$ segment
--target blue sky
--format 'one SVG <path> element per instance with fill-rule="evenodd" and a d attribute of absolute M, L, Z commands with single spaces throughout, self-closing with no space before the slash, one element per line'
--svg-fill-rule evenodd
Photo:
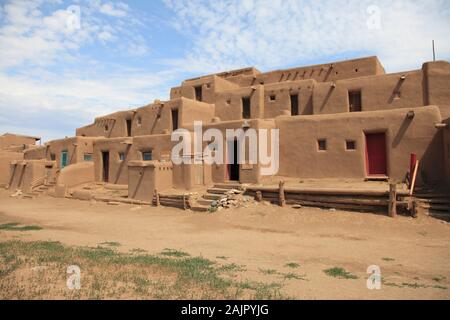
<path fill-rule="evenodd" d="M 0 1 L 0 132 L 11 132 L 43 136 L 44 141 L 74 135 L 76 127 L 91 123 L 94 117 L 119 110 L 144 105 L 156 99 L 167 100 L 170 88 L 178 85 L 183 79 L 205 74 L 249 66 L 254 66 L 263 71 L 372 55 L 378 56 L 388 72 L 421 68 L 422 62 L 431 60 L 431 40 L 435 39 L 438 59 L 450 60 L 450 2 L 446 0 L 424 1 L 390 1 L 384 0 L 360 1 L 246 0 L 183 1 L 169 0 L 136 1 L 74 0 L 70 1 L 50 0 Z"/>

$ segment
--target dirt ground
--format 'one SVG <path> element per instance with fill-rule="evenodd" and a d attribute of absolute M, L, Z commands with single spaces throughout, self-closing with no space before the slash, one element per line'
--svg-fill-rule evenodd
<path fill-rule="evenodd" d="M 213 213 L 197 213 L 164 207 L 142 207 L 131 205 L 109 205 L 105 203 L 53 198 L 44 196 L 37 199 L 20 199 L 10 197 L 8 191 L 0 190 L 0 224 L 16 222 L 23 224 L 41 226 L 42 230 L 20 231 L 0 230 L 0 242 L 11 240 L 33 241 L 38 240 L 50 240 L 73 246 L 94 246 L 106 242 L 118 243 L 117 250 L 127 252 L 131 250 L 142 249 L 151 254 L 160 252 L 166 249 L 174 249 L 186 252 L 193 256 L 201 256 L 214 261 L 224 260 L 243 267 L 236 277 L 245 280 L 281 283 L 283 294 L 296 299 L 450 299 L 450 224 L 423 215 L 416 219 L 400 216 L 394 219 L 381 215 L 314 208 L 294 209 L 290 207 L 281 208 L 273 205 L 257 204 L 247 208 L 224 210 Z M 383 281 L 380 290 L 369 290 L 366 285 L 367 269 L 371 264 L 380 266 Z M 331 276 L 323 271 L 332 268 L 342 268 L 354 275 L 357 279 L 345 279 Z"/>

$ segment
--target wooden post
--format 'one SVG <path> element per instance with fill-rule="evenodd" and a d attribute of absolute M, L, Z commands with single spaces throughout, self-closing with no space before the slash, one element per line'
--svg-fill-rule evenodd
<path fill-rule="evenodd" d="M 186 202 L 186 196 L 187 195 L 183 194 L 183 209 L 186 210 L 187 209 Z"/>
<path fill-rule="evenodd" d="M 260 191 L 256 191 L 255 198 L 255 199 L 257 202 L 261 202 L 262 200 L 262 192 Z"/>
<path fill-rule="evenodd" d="M 394 183 L 390 183 L 389 186 L 389 204 L 388 213 L 390 217 L 396 217 L 397 213 L 397 197 L 396 184 Z"/>
<path fill-rule="evenodd" d="M 412 196 L 413 193 L 416 180 L 417 174 L 419 163 L 419 162 L 417 159 L 416 162 L 414 169 L 414 172 L 412 177 L 412 181 L 411 183 L 409 195 Z"/>
<path fill-rule="evenodd" d="M 284 181 L 280 181 L 279 186 L 279 205 L 283 207 L 286 203 L 284 189 Z"/>
<path fill-rule="evenodd" d="M 160 205 L 160 201 L 159 196 L 157 189 L 155 189 L 154 192 L 154 204 L 155 206 L 159 206 Z"/>

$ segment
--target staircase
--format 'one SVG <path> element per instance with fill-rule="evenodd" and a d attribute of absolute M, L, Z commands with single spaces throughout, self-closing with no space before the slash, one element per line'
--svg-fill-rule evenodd
<path fill-rule="evenodd" d="M 31 191 L 23 194 L 22 197 L 22 198 L 26 198 L 31 199 L 38 197 L 44 194 L 47 194 L 49 190 L 54 188 L 55 184 L 55 182 L 46 182 L 46 183 L 33 187 Z"/>
<path fill-rule="evenodd" d="M 430 188 L 426 189 L 417 190 L 414 194 L 413 197 L 417 205 L 419 211 L 423 212 L 428 215 L 435 218 L 447 221 L 450 221 L 450 189 L 436 189 Z"/>
<path fill-rule="evenodd" d="M 219 183 L 215 184 L 212 188 L 207 189 L 207 193 L 204 194 L 191 205 L 191 210 L 198 212 L 207 212 L 214 202 L 218 202 L 222 199 L 226 198 L 226 194 L 229 190 L 233 189 L 240 190 L 242 189 L 242 185 L 237 182 L 227 182 L 225 183 Z"/>

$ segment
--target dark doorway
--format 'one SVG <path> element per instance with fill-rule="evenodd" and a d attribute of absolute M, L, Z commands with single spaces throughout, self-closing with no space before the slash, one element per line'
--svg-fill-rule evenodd
<path fill-rule="evenodd" d="M 126 122 L 127 132 L 127 136 L 131 136 L 131 128 L 132 124 L 131 119 L 127 119 Z"/>
<path fill-rule="evenodd" d="M 385 133 L 366 133 L 366 169 L 368 175 L 380 175 L 387 176 L 386 148 Z"/>
<path fill-rule="evenodd" d="M 243 119 L 250 119 L 251 114 L 250 113 L 250 99 L 249 97 L 245 97 L 243 98 L 242 99 L 242 115 Z"/>
<path fill-rule="evenodd" d="M 178 109 L 172 109 L 171 113 L 172 115 L 172 127 L 173 131 L 177 130 L 178 128 Z"/>
<path fill-rule="evenodd" d="M 195 94 L 195 99 L 198 101 L 202 101 L 202 86 L 196 86 L 195 88 L 194 86 Z"/>
<path fill-rule="evenodd" d="M 291 115 L 294 116 L 295 116 L 299 114 L 298 106 L 299 107 L 298 95 L 296 94 L 297 95 L 292 95 L 290 96 L 291 108 Z"/>
<path fill-rule="evenodd" d="M 228 163 L 227 168 L 228 175 L 228 179 L 234 181 L 239 181 L 239 173 L 238 152 L 238 143 L 237 139 L 236 139 L 232 141 L 228 141 L 228 150 L 233 150 L 233 158 L 228 161 L 233 163 Z"/>
<path fill-rule="evenodd" d="M 362 106 L 361 91 L 349 91 L 349 111 L 352 112 L 358 112 L 362 111 Z"/>
<path fill-rule="evenodd" d="M 104 182 L 108 182 L 109 180 L 109 151 L 103 151 L 102 154 L 102 160 L 103 168 L 102 177 Z"/>

